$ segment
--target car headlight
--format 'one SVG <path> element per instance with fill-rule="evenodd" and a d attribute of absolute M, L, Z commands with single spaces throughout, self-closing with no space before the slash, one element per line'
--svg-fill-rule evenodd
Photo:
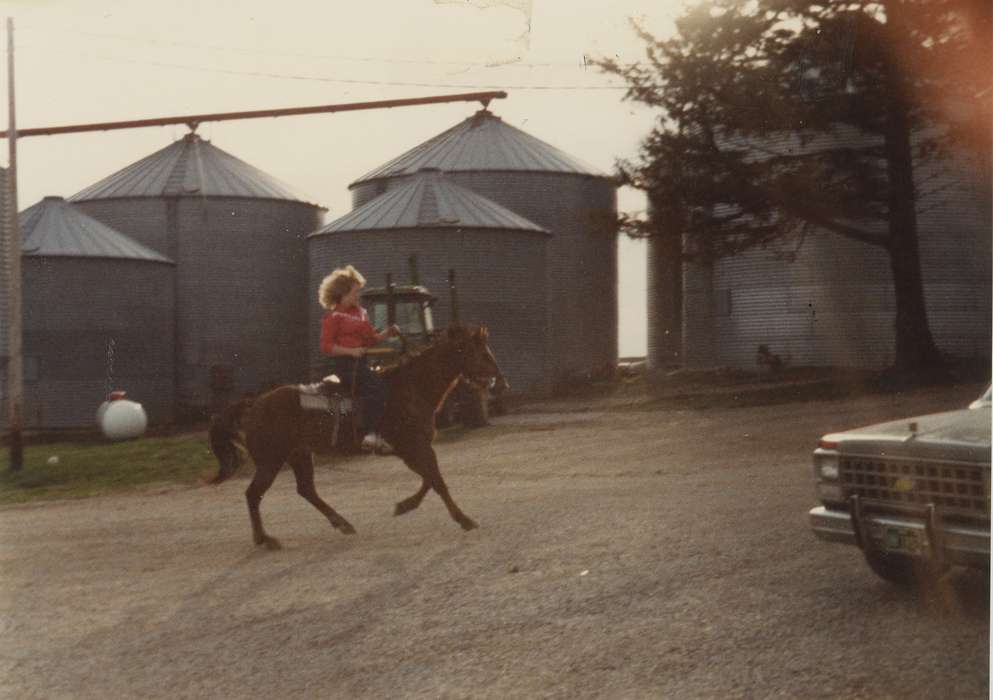
<path fill-rule="evenodd" d="M 832 451 L 819 448 L 814 452 L 814 463 L 816 476 L 820 479 L 834 481 L 838 479 L 840 475 L 840 462 L 839 453 Z"/>

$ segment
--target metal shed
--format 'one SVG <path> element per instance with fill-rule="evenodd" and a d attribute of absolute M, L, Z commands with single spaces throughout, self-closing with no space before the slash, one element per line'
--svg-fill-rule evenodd
<path fill-rule="evenodd" d="M 61 197 L 48 197 L 19 214 L 22 242 L 22 262 L 24 394 L 24 426 L 38 428 L 94 427 L 97 408 L 110 389 L 124 389 L 132 399 L 142 403 L 152 424 L 173 421 L 175 373 L 172 340 L 175 318 L 175 262 L 75 209 Z"/>
<path fill-rule="evenodd" d="M 682 267 L 681 301 L 684 365 L 694 367 L 721 365 L 755 370 L 756 350 L 762 344 L 794 365 L 884 368 L 894 361 L 894 293 L 888 257 L 882 249 L 825 232 L 814 232 L 799 246 L 787 243 L 720 260 L 710 266 L 689 264 Z M 919 241 L 926 307 L 931 330 L 939 350 L 953 358 L 986 358 L 990 357 L 991 317 L 991 196 L 987 180 L 968 157 L 961 154 L 928 168 L 916 168 Z M 648 267 L 673 270 L 672 257 L 651 259 Z M 650 279 L 649 296 L 664 296 L 671 291 Z M 784 139 L 777 147 L 798 149 L 818 146 Z"/>
<path fill-rule="evenodd" d="M 609 177 L 556 148 L 516 128 L 484 109 L 350 184 L 356 208 L 397 186 L 424 167 L 443 170 L 453 182 L 497 203 L 550 232 L 544 272 L 539 275 L 546 285 L 546 296 L 533 298 L 547 307 L 547 346 L 541 363 L 545 368 L 547 381 L 542 390 L 567 377 L 613 368 L 617 359 L 617 240 L 611 223 L 616 215 L 616 186 Z M 502 259 L 503 266 L 531 264 L 522 253 Z M 500 279 L 493 265 L 483 278 Z M 495 283 L 488 294 L 503 293 Z"/>
<path fill-rule="evenodd" d="M 337 267 L 353 263 L 374 286 L 385 282 L 386 273 L 392 273 L 394 281 L 401 282 L 411 256 L 417 256 L 420 281 L 440 297 L 434 308 L 435 321 L 442 327 L 451 319 L 450 301 L 446 293 L 449 268 L 458 270 L 458 295 L 460 320 L 487 324 L 491 331 L 491 345 L 514 391 L 536 391 L 546 382 L 545 350 L 549 341 L 547 307 L 533 302 L 546 296 L 547 249 L 551 236 L 545 229 L 488 199 L 452 182 L 451 178 L 433 170 L 422 170 L 385 194 L 370 201 L 312 234 L 309 243 L 311 272 L 310 289 L 316 290 L 324 276 Z M 318 333 L 322 311 L 311 294 L 312 367 L 319 361 Z"/>
<path fill-rule="evenodd" d="M 299 381 L 307 372 L 307 280 L 306 235 L 322 225 L 324 211 L 269 175 L 191 133 L 167 147 L 140 160 L 72 196 L 71 201 L 92 217 L 133 235 L 139 241 L 176 261 L 176 326 L 177 400 L 183 410 L 180 418 L 198 414 L 244 392 L 260 390 L 273 384 Z"/>

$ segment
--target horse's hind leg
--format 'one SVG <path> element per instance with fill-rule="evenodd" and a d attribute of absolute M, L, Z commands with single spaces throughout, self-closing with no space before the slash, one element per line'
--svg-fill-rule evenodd
<path fill-rule="evenodd" d="M 288 460 L 295 474 L 298 494 L 304 498 L 326 516 L 332 526 L 339 530 L 344 534 L 355 534 L 355 529 L 348 521 L 334 510 L 331 506 L 321 499 L 316 490 L 314 479 L 314 471 L 312 454 L 301 450 L 291 454 Z"/>
<path fill-rule="evenodd" d="M 265 493 L 271 486 L 282 464 L 257 463 L 255 475 L 246 492 L 246 496 L 253 532 L 253 538 L 256 545 L 264 545 L 269 549 L 280 549 L 279 541 L 267 534 L 263 527 L 260 512 L 260 503 Z"/>
<path fill-rule="evenodd" d="M 404 462 L 424 479 L 423 489 L 425 484 L 429 485 L 442 499 L 451 517 L 465 530 L 470 530 L 479 526 L 470 518 L 464 514 L 452 498 L 438 467 L 436 455 L 430 444 L 416 450 L 409 456 L 403 456 Z M 415 507 L 419 501 L 418 496 L 424 497 L 420 491 L 396 506 L 399 510 L 401 504 L 414 503 L 411 507 Z"/>
<path fill-rule="evenodd" d="M 430 490 L 431 486 L 429 482 L 426 478 L 422 477 L 422 484 L 418 491 L 411 496 L 398 502 L 395 507 L 394 515 L 398 516 L 407 513 L 415 509 L 419 506 L 427 492 Z"/>

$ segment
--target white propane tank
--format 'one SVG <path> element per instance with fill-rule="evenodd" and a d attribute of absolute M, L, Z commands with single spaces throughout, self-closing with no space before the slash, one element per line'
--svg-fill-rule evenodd
<path fill-rule="evenodd" d="M 147 427 L 147 417 L 141 404 L 124 398 L 127 393 L 123 391 L 112 391 L 99 407 L 97 413 L 97 422 L 104 435 L 111 440 L 122 440 L 140 437 L 145 431 Z"/>

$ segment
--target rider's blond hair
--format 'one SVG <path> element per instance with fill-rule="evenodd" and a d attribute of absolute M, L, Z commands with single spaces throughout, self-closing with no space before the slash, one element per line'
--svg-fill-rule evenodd
<path fill-rule="evenodd" d="M 321 306 L 327 309 L 331 309 L 340 302 L 343 297 L 348 294 L 355 285 L 365 286 L 365 279 L 351 264 L 344 267 L 336 269 L 322 280 L 318 293 L 318 300 Z"/>

